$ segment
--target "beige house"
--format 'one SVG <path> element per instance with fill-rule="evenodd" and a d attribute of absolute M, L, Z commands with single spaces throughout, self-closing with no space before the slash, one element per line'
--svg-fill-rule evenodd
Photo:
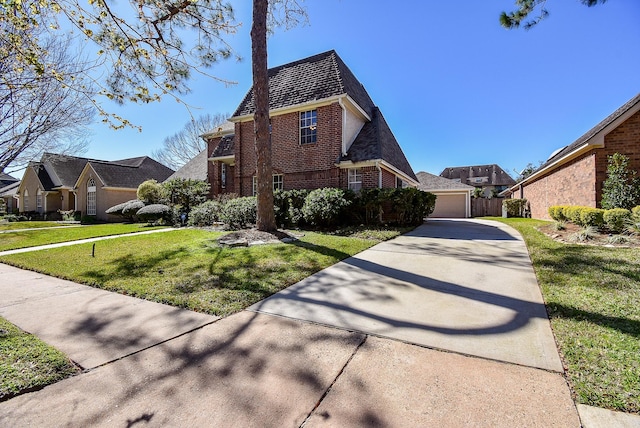
<path fill-rule="evenodd" d="M 172 170 L 146 156 L 114 161 L 104 161 L 70 156 L 45 153 L 39 162 L 31 162 L 27 168 L 17 192 L 20 212 L 44 216 L 57 216 L 58 210 L 79 212 L 83 215 L 96 216 L 97 220 L 107 221 L 112 219 L 104 211 L 110 207 L 136 198 L 137 187 L 145 180 L 154 179 L 161 182 L 172 174 Z"/>
<path fill-rule="evenodd" d="M 437 196 L 436 203 L 434 210 L 430 217 L 437 218 L 467 218 L 471 217 L 471 198 L 475 187 L 463 183 L 438 176 L 423 171 L 416 174 L 419 181 L 418 189 L 432 193 Z"/>

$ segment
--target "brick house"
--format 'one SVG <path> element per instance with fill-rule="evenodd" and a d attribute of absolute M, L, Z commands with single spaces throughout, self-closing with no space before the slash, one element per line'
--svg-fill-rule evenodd
<path fill-rule="evenodd" d="M 530 202 L 532 218 L 549 219 L 548 208 L 555 205 L 577 205 L 595 207 L 600 207 L 603 186 L 607 173 L 608 156 L 619 153 L 629 157 L 629 167 L 634 170 L 640 172 L 640 94 L 638 94 L 574 142 L 555 151 L 546 162 L 531 175 L 506 191 L 506 195 L 515 198 L 525 198 Z"/>
<path fill-rule="evenodd" d="M 495 164 L 483 165 L 456 167 L 446 167 L 440 174 L 441 177 L 474 187 L 482 190 L 482 196 L 489 197 L 496 195 L 512 186 L 516 183 L 514 179 L 499 166 Z"/>
<path fill-rule="evenodd" d="M 357 190 L 363 188 L 417 186 L 418 180 L 382 114 L 372 101 L 365 88 L 333 50 L 268 70 L 274 189 L 308 189 L 335 187 Z M 234 193 L 243 196 L 256 194 L 256 163 L 253 116 L 255 109 L 252 89 L 247 94 L 229 120 L 233 126 L 224 126 L 203 136 L 208 144 L 209 161 L 207 177 L 212 187 L 211 194 Z"/>
<path fill-rule="evenodd" d="M 59 210 L 72 210 L 81 212 L 81 215 L 95 215 L 98 220 L 112 220 L 104 211 L 110 207 L 136 198 L 137 186 L 147 179 L 155 179 L 161 182 L 173 173 L 172 170 L 146 156 L 114 161 L 107 161 L 55 154 L 45 152 L 39 162 L 30 162 L 26 169 L 17 192 L 20 212 L 35 212 L 39 214 L 55 213 Z"/>

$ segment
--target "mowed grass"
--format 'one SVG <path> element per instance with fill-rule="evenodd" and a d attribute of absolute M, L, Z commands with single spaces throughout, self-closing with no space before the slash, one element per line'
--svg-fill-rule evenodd
<path fill-rule="evenodd" d="M 96 243 L 95 257 L 91 257 L 92 243 L 0 257 L 2 262 L 105 289 L 150 300 L 219 316 L 224 316 L 237 312 L 266 297 L 322 269 L 378 243 L 380 239 L 366 239 L 307 232 L 298 242 L 235 248 L 221 248 L 215 240 L 223 233 L 194 229 L 185 229 L 171 232 L 120 238 Z M 400 233 L 384 235 L 387 239 Z"/>
<path fill-rule="evenodd" d="M 528 219 L 503 219 L 496 219 L 512 226 L 522 234 L 527 244 L 537 277 L 542 290 L 553 329 L 566 370 L 569 381 L 579 403 L 634 413 L 640 413 L 640 250 L 628 248 L 611 248 L 581 245 L 569 245 L 556 242 L 536 229 L 547 222 Z"/>
<path fill-rule="evenodd" d="M 61 223 L 49 221 L 26 221 L 22 222 L 4 222 L 0 223 L 0 231 L 6 231 L 24 229 L 49 228 L 50 227 L 60 227 L 77 226 L 77 224 L 67 223 Z"/>
<path fill-rule="evenodd" d="M 36 337 L 21 330 L 4 319 L 0 317 L 0 401 L 6 400 L 22 392 L 37 389 L 77 373 L 79 369 L 61 352 L 47 345 Z"/>
<path fill-rule="evenodd" d="M 159 227 L 150 227 L 143 224 L 108 224 L 92 225 L 77 227 L 68 227 L 56 229 L 46 229 L 42 230 L 36 229 L 2 233 L 0 235 L 0 251 L 30 247 L 65 242 L 95 237 L 99 237 L 124 234 L 152 230 Z"/>

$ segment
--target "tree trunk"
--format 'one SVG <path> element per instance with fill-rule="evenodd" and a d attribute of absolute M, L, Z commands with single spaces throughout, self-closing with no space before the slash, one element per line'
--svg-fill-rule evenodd
<path fill-rule="evenodd" d="M 254 100 L 256 109 L 254 115 L 255 146 L 257 158 L 257 228 L 261 231 L 271 231 L 276 230 L 274 208 L 271 145 L 269 126 L 269 107 L 267 61 L 267 24 L 268 0 L 253 0 L 253 20 L 251 32 L 252 48 L 252 64 Z"/>

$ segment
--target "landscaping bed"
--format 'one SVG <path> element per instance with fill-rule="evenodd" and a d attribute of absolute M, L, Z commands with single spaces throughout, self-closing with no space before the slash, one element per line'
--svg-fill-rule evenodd
<path fill-rule="evenodd" d="M 600 246 L 611 247 L 634 248 L 640 248 L 640 238 L 636 236 L 621 234 L 615 234 L 592 229 L 590 230 L 572 223 L 566 223 L 562 225 L 562 229 L 558 229 L 557 225 L 552 222 L 539 226 L 539 230 L 552 239 L 567 244 L 578 244 Z"/>

